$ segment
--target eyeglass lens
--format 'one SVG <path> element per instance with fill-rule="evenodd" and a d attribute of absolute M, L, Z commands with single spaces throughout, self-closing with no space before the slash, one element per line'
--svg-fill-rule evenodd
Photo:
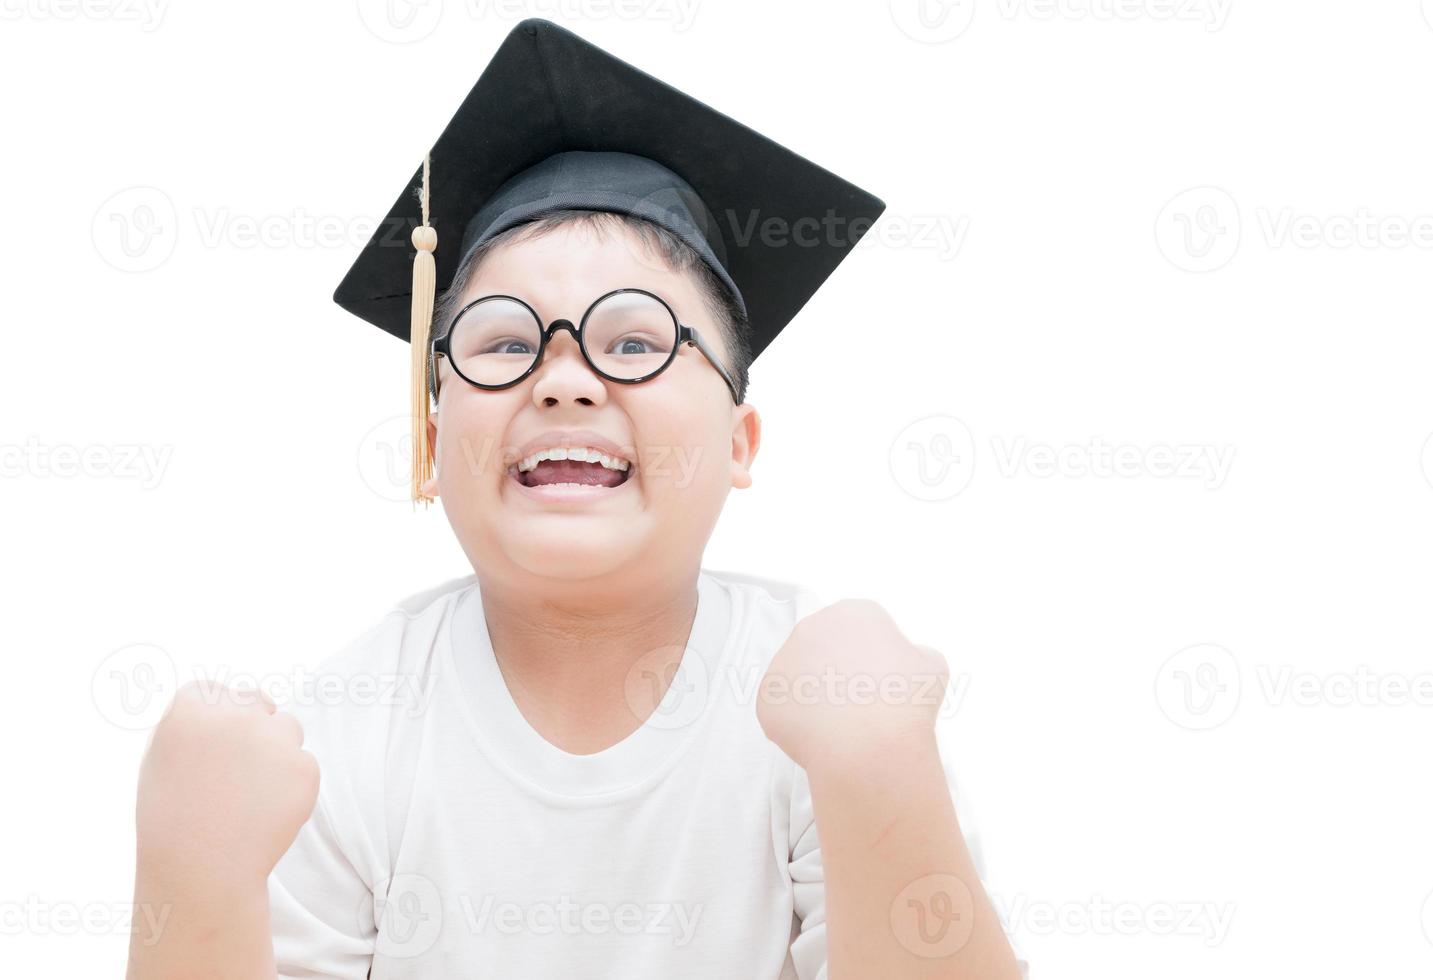
<path fill-rule="evenodd" d="M 669 360 L 677 344 L 678 324 L 669 309 L 656 298 L 639 292 L 617 292 L 602 299 L 588 312 L 583 330 L 585 351 L 592 364 L 602 373 L 619 380 L 635 380 L 657 371 Z M 541 345 L 542 326 L 532 311 L 523 304 L 504 297 L 492 297 L 470 307 L 454 322 L 449 335 L 449 347 L 454 366 L 464 377 L 483 385 L 503 385 L 515 381 L 532 367 Z"/>

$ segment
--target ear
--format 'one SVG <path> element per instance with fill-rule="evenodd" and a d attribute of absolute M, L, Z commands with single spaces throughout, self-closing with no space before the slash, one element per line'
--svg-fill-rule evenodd
<path fill-rule="evenodd" d="M 421 488 L 422 493 L 429 497 L 435 498 L 439 496 L 437 476 L 439 462 L 438 455 L 437 421 L 438 417 L 436 411 L 429 415 L 426 426 L 426 436 L 431 456 L 434 462 L 434 475 L 424 482 Z"/>
<path fill-rule="evenodd" d="M 744 403 L 733 407 L 732 454 L 732 487 L 740 489 L 750 487 L 753 481 L 749 472 L 760 445 L 761 431 L 761 421 L 758 411 L 749 403 Z"/>

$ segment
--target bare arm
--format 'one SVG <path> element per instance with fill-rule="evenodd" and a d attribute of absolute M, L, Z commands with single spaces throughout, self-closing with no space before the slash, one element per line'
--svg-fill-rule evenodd
<path fill-rule="evenodd" d="M 825 881 L 829 976 L 834 979 L 877 976 L 903 980 L 1019 979 L 1017 963 L 965 845 L 933 737 L 866 747 L 869 751 L 808 773 L 821 848 Z"/>
<path fill-rule="evenodd" d="M 162 867 L 163 862 L 148 861 L 141 855 L 138 863 L 135 890 L 135 930 L 131 937 L 127 980 L 191 980 L 197 976 L 219 980 L 274 980 L 276 973 L 269 923 L 269 907 L 265 882 L 221 885 L 180 869 Z M 154 930 L 138 923 L 154 923 Z"/>
<path fill-rule="evenodd" d="M 219 685 L 194 684 L 183 688 L 155 730 L 141 768 L 137 810 L 136 924 L 130 947 L 127 980 L 274 980 L 276 971 L 270 928 L 267 878 L 314 808 L 319 783 L 316 759 L 302 749 L 302 731 L 297 721 L 257 693 L 232 691 Z"/>
<path fill-rule="evenodd" d="M 964 842 L 939 756 L 934 727 L 950 671 L 940 653 L 908 642 L 881 606 L 865 600 L 841 600 L 800 620 L 769 666 L 756 710 L 764 731 L 807 775 L 820 845 L 825 893 L 826 964 L 829 980 L 1018 980 L 1020 969 Z"/>

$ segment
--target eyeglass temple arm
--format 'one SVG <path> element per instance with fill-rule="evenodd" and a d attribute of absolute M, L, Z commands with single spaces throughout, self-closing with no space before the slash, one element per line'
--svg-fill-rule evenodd
<path fill-rule="evenodd" d="M 716 354 L 707 344 L 695 329 L 681 324 L 679 342 L 692 342 L 719 372 L 727 384 L 737 405 L 741 403 L 735 382 Z"/>

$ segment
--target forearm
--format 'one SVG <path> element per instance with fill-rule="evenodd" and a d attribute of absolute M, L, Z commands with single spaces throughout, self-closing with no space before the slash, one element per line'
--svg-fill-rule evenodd
<path fill-rule="evenodd" d="M 875 976 L 895 980 L 1003 980 L 1019 977 L 1017 963 L 964 843 L 933 735 L 879 748 L 808 771 L 822 858 L 826 896 L 828 974 L 831 980 L 859 980 Z"/>
<path fill-rule="evenodd" d="M 199 976 L 211 980 L 274 980 L 276 973 L 270 928 L 266 881 L 228 880 L 208 874 L 198 875 L 180 864 L 140 859 L 136 873 L 134 926 L 130 946 L 127 980 L 190 980 Z"/>

